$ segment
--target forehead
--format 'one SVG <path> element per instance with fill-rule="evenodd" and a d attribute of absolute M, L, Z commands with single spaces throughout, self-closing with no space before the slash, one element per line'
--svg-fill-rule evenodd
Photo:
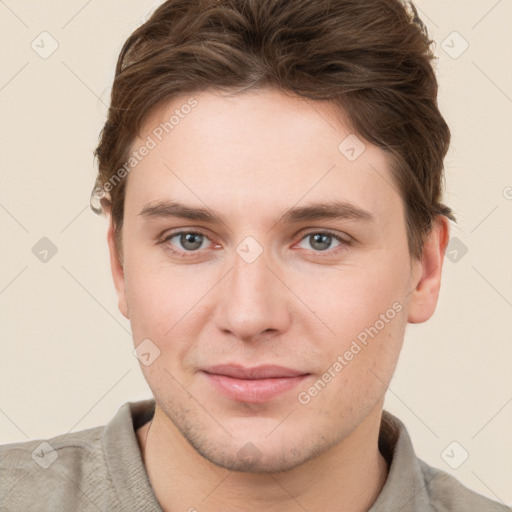
<path fill-rule="evenodd" d="M 151 147 L 135 164 L 129 174 L 126 201 L 140 207 L 148 203 L 171 197 L 217 209 L 230 210 L 235 214 L 288 207 L 298 202 L 337 200 L 352 202 L 379 215 L 391 215 L 393 209 L 400 208 L 401 200 L 393 183 L 386 153 L 358 137 L 350 127 L 341 110 L 329 102 L 320 102 L 283 94 L 274 90 L 257 90 L 234 95 L 211 91 L 177 97 L 151 114 L 146 121 L 140 136 L 132 146 L 132 152 L 141 150 L 144 146 Z"/>

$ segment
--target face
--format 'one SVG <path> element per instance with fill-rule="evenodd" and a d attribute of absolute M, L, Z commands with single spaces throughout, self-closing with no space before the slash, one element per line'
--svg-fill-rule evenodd
<path fill-rule="evenodd" d="M 432 300 L 417 299 L 423 263 L 411 260 L 407 242 L 403 202 L 395 189 L 385 152 L 367 142 L 355 146 L 351 129 L 329 103 L 308 101 L 266 89 L 231 96 L 211 91 L 178 98 L 151 116 L 132 148 L 151 147 L 128 175 L 122 236 L 123 267 L 119 265 L 110 231 L 109 238 L 114 276 L 122 313 L 130 319 L 135 347 L 144 342 L 146 357 L 140 366 L 157 402 L 157 413 L 207 460 L 227 469 L 260 472 L 289 470 L 324 452 L 349 436 L 371 414 L 380 409 L 401 348 L 406 323 L 433 313 Z M 168 135 L 160 127 L 178 110 Z"/>

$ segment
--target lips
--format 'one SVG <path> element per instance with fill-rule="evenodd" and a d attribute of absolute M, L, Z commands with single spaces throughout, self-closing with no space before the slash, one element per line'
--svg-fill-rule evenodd
<path fill-rule="evenodd" d="M 241 366 L 228 364 L 226 365 L 219 365 L 210 367 L 204 370 L 206 372 L 211 374 L 222 375 L 238 379 L 242 379 L 253 380 L 260 379 L 281 378 L 296 377 L 300 375 L 304 375 L 308 372 L 303 372 L 285 367 L 273 365 L 266 365 L 250 368 L 246 368 Z"/>
<path fill-rule="evenodd" d="M 285 367 L 273 365 L 266 365 L 249 368 L 238 365 L 227 364 L 209 367 L 203 370 L 210 384 L 218 391 L 232 400 L 249 403 L 263 403 L 298 386 L 309 374 L 305 372 Z"/>

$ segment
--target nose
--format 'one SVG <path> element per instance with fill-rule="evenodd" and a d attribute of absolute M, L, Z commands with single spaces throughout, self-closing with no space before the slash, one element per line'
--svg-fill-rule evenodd
<path fill-rule="evenodd" d="M 223 285 L 218 289 L 219 295 L 214 317 L 217 327 L 225 333 L 229 333 L 241 340 L 249 342 L 265 336 L 275 336 L 287 330 L 291 320 L 290 304 L 292 299 L 291 294 L 278 276 L 278 272 L 270 267 L 275 267 L 268 259 L 264 250 L 255 261 L 251 262 L 238 254 L 234 254 L 232 269 L 223 281 Z"/>

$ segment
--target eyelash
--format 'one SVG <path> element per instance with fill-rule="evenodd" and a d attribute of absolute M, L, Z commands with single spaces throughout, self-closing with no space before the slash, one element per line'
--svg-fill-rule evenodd
<path fill-rule="evenodd" d="M 315 234 L 326 235 L 331 237 L 340 243 L 339 247 L 332 249 L 328 249 L 321 251 L 311 249 L 312 252 L 321 256 L 325 253 L 330 255 L 344 249 L 347 246 L 351 244 L 351 240 L 345 239 L 339 235 L 329 230 L 313 230 L 304 234 L 299 241 L 299 243 L 308 237 Z M 210 238 L 204 233 L 200 231 L 190 230 L 180 230 L 167 234 L 157 243 L 162 244 L 168 242 L 177 235 L 188 234 L 200 235 L 208 239 Z M 196 256 L 200 250 L 198 249 L 191 251 L 182 251 L 178 250 L 170 244 L 167 247 L 171 252 L 185 258 L 191 258 Z"/>

